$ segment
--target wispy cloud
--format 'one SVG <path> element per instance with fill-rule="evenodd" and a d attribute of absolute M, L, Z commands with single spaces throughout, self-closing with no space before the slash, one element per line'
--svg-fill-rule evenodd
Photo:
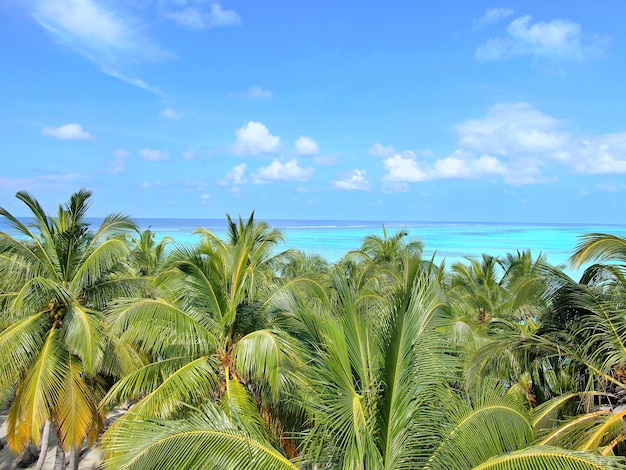
<path fill-rule="evenodd" d="M 239 93 L 229 94 L 229 96 L 235 96 L 242 99 L 253 100 L 267 100 L 273 98 L 273 92 L 270 90 L 257 85 L 248 88 L 245 92 Z"/>
<path fill-rule="evenodd" d="M 396 153 L 394 147 L 390 145 L 386 146 L 379 143 L 375 143 L 369 150 L 370 155 L 377 157 L 390 157 Z"/>
<path fill-rule="evenodd" d="M 14 191 L 26 190 L 28 191 L 35 190 L 40 191 L 44 189 L 64 189 L 86 179 L 83 175 L 76 173 L 70 174 L 62 174 L 42 175 L 33 177 L 21 178 L 9 178 L 0 176 L 0 186 L 3 190 Z"/>
<path fill-rule="evenodd" d="M 129 152 L 124 149 L 119 149 L 112 153 L 112 164 L 109 173 L 115 175 L 125 173 L 128 161 L 131 156 Z"/>
<path fill-rule="evenodd" d="M 521 56 L 529 56 L 537 59 L 580 62 L 601 57 L 604 53 L 608 42 L 607 38 L 596 35 L 588 35 L 583 33 L 582 28 L 578 23 L 565 19 L 556 19 L 546 22 L 536 21 L 528 14 L 515 19 L 508 25 L 505 36 L 490 38 L 476 50 L 475 58 L 480 61 L 503 60 Z"/>
<path fill-rule="evenodd" d="M 489 24 L 498 22 L 514 14 L 514 10 L 507 8 L 488 8 L 482 17 L 474 19 L 473 22 L 475 29 L 479 29 Z"/>
<path fill-rule="evenodd" d="M 169 150 L 159 150 L 144 148 L 139 151 L 139 153 L 143 158 L 144 160 L 151 161 L 165 161 L 169 159 Z"/>
<path fill-rule="evenodd" d="M 167 107 L 159 113 L 159 116 L 168 119 L 173 120 L 177 120 L 181 119 L 181 115 L 176 111 L 172 108 Z"/>
<path fill-rule="evenodd" d="M 94 0 L 34 0 L 29 3 L 33 18 L 58 42 L 93 62 L 103 73 L 158 94 L 163 94 L 158 88 L 147 83 L 134 73 L 135 66 L 142 63 L 157 61 L 170 57 L 169 53 L 149 39 L 143 32 L 140 22 L 122 9 L 113 10 L 102 5 Z"/>
<path fill-rule="evenodd" d="M 80 124 L 75 123 L 71 123 L 55 127 L 45 127 L 41 134 L 63 140 L 94 140 L 95 138 L 92 134 L 84 130 Z"/>
<path fill-rule="evenodd" d="M 207 9 L 204 1 L 182 0 L 162 0 L 160 3 L 161 13 L 164 17 L 172 20 L 178 25 L 184 28 L 195 30 L 201 30 L 213 27 L 228 26 L 239 24 L 241 20 L 240 16 L 233 10 L 226 10 L 218 3 L 212 3 Z"/>

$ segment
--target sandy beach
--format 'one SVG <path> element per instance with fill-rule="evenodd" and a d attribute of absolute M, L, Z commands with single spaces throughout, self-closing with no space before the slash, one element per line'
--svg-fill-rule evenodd
<path fill-rule="evenodd" d="M 16 468 L 15 463 L 16 455 L 12 453 L 6 444 L 6 437 L 7 433 L 6 426 L 6 413 L 0 414 L 0 441 L 4 445 L 0 452 L 0 470 L 8 470 Z M 101 455 L 97 448 L 93 448 L 83 452 L 80 458 L 78 468 L 81 470 L 91 470 L 99 468 L 101 460 Z M 57 448 L 56 436 L 51 436 L 50 443 L 45 463 L 43 467 L 44 470 L 53 470 L 55 463 L 55 459 Z M 25 468 L 35 468 L 35 462 L 33 464 Z"/>

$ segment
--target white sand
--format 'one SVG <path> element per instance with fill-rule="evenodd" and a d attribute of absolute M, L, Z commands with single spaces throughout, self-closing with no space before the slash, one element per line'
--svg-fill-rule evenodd
<path fill-rule="evenodd" d="M 9 449 L 6 445 L 6 414 L 0 414 L 0 440 L 5 444 L 4 448 L 0 451 L 0 470 L 7 470 L 15 468 L 14 463 L 16 457 Z M 92 470 L 97 469 L 101 461 L 101 455 L 97 448 L 91 448 L 80 457 L 78 469 L 83 470 Z M 57 447 L 56 437 L 51 435 L 50 443 L 45 463 L 43 467 L 44 470 L 53 470 L 54 466 Z M 27 468 L 34 468 L 34 464 Z"/>

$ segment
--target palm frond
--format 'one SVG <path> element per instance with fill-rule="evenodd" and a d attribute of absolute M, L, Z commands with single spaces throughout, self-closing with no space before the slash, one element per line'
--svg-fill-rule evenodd
<path fill-rule="evenodd" d="M 102 424 L 102 420 L 97 408 L 97 404 L 93 392 L 80 375 L 82 371 L 79 363 L 74 360 L 69 355 L 65 385 L 62 390 L 54 410 L 55 421 L 59 438 L 66 451 L 72 448 L 80 448 L 86 438 L 90 436 L 90 443 L 95 442 Z"/>
<path fill-rule="evenodd" d="M 621 470 L 626 469 L 623 458 L 602 456 L 596 453 L 586 452 L 577 452 L 549 446 L 532 446 L 523 450 L 495 457 L 475 467 L 474 470 L 535 470 L 539 469 L 546 470 Z"/>
<path fill-rule="evenodd" d="M 134 412 L 152 416 L 171 417 L 185 403 L 198 403 L 214 396 L 219 381 L 215 371 L 216 365 L 209 357 L 175 357 L 148 364 L 127 375 L 114 384 L 102 401 L 100 407 L 109 408 L 126 400 L 139 400 L 133 407 Z"/>
<path fill-rule="evenodd" d="M 469 470 L 495 456 L 523 448 L 530 444 L 534 435 L 528 414 L 510 397 L 502 394 L 501 390 L 489 390 L 490 387 L 485 387 L 481 394 L 472 401 L 459 401 L 455 408 L 448 410 L 448 423 L 440 423 L 443 432 L 439 444 L 428 460 L 426 467 L 431 470 L 441 470 L 453 468 L 460 470 Z"/>
<path fill-rule="evenodd" d="M 214 405 L 207 403 L 200 411 L 182 421 L 166 421 L 150 419 L 132 420 L 119 430 L 114 441 L 108 440 L 106 433 L 102 443 L 105 450 L 104 468 L 133 470 L 150 469 L 168 469 L 175 468 L 183 470 L 210 468 L 217 468 L 227 470 L 237 470 L 247 468 L 257 468 L 267 470 L 298 470 L 297 466 L 275 449 L 267 442 L 248 435 L 236 427 L 221 410 Z"/>
<path fill-rule="evenodd" d="M 19 452 L 30 440 L 37 446 L 40 438 L 40 431 L 46 420 L 49 420 L 63 393 L 67 371 L 66 353 L 62 348 L 58 341 L 57 329 L 51 329 L 41 350 L 38 354 L 35 362 L 19 385 L 14 403 L 9 412 L 7 419 L 7 438 L 9 446 L 14 452 Z"/>
<path fill-rule="evenodd" d="M 188 351 L 193 355 L 199 355 L 211 353 L 215 340 L 212 331 L 208 330 L 191 312 L 182 310 L 175 305 L 160 299 L 120 299 L 113 304 L 109 314 L 109 323 L 112 333 L 121 335 L 123 341 L 131 343 L 142 350 L 157 357 L 168 354 L 168 350 L 174 346 Z"/>
<path fill-rule="evenodd" d="M 95 374 L 96 370 L 99 366 L 103 358 L 106 338 L 104 334 L 103 315 L 98 312 L 88 309 L 74 302 L 68 309 L 65 316 L 61 330 L 61 336 L 68 350 L 79 357 L 86 372 L 90 374 Z"/>

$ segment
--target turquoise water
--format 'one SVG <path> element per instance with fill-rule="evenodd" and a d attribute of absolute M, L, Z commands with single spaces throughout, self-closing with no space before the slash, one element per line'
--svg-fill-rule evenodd
<path fill-rule="evenodd" d="M 425 242 L 425 254 L 428 258 L 434 255 L 437 262 L 445 260 L 448 266 L 467 257 L 478 257 L 485 253 L 496 256 L 502 256 L 518 250 L 530 250 L 535 255 L 544 254 L 552 265 L 567 265 L 569 258 L 579 241 L 581 235 L 594 232 L 609 233 L 626 237 L 626 225 L 540 224 L 428 222 L 359 221 L 267 220 L 270 225 L 282 230 L 287 240 L 281 249 L 297 248 L 311 254 L 320 254 L 333 263 L 348 251 L 359 248 L 365 236 L 372 234 L 383 236 L 383 223 L 390 235 L 403 228 L 409 232 L 409 237 Z M 205 219 L 137 219 L 138 224 L 143 228 L 149 227 L 161 237 L 169 236 L 178 242 L 191 243 L 198 239 L 191 234 L 195 227 L 204 226 L 220 236 L 225 233 L 225 220 Z M 568 273 L 575 275 L 577 271 L 567 268 Z"/>
<path fill-rule="evenodd" d="M 348 251 L 359 248 L 365 236 L 372 234 L 383 236 L 383 223 L 390 235 L 401 229 L 408 230 L 410 238 L 423 241 L 425 245 L 425 254 L 428 258 L 434 255 L 437 262 L 445 260 L 448 266 L 467 257 L 478 257 L 483 253 L 500 256 L 519 250 L 530 250 L 535 255 L 544 254 L 552 265 L 566 265 L 582 234 L 594 232 L 609 233 L 626 237 L 626 225 L 543 224 L 484 223 L 369 221 L 287 220 L 266 220 L 270 225 L 283 231 L 286 241 L 279 249 L 298 248 L 308 253 L 321 255 L 331 262 L 336 261 Z M 166 236 L 172 237 L 177 243 L 194 243 L 199 239 L 191 233 L 198 227 L 206 227 L 220 237 L 225 234 L 226 219 L 134 219 L 141 229 L 151 228 L 159 239 Z M 7 230 L 6 222 L 0 219 L 0 230 Z M 567 268 L 568 274 L 576 276 L 577 272 Z M 99 224 L 102 219 L 92 219 L 93 224 Z"/>

